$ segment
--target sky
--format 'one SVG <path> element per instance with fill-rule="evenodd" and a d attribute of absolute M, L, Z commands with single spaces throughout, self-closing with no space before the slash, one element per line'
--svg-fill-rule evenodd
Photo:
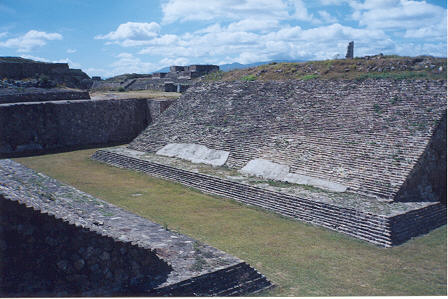
<path fill-rule="evenodd" d="M 98 75 L 105 78 L 124 73 L 151 73 L 169 65 L 248 63 L 275 60 L 318 60 L 344 58 L 349 41 L 355 41 L 355 57 L 379 54 L 408 56 L 427 55 L 447 57 L 447 0 L 281 0 L 93 0 L 0 0 L 0 56 L 16 56 L 50 62 L 67 62 L 73 68 L 80 68 L 91 76 Z"/>

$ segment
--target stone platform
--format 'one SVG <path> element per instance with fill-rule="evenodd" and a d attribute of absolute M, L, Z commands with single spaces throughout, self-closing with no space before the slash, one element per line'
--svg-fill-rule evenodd
<path fill-rule="evenodd" d="M 226 253 L 181 234 L 166 229 L 159 225 L 78 190 L 42 174 L 29 169 L 11 160 L 0 160 L 0 195 L 2 228 L 0 232 L 0 248 L 2 256 L 11 255 L 4 264 L 3 270 L 13 273 L 0 279 L 0 295 L 11 296 L 158 296 L 166 295 L 187 296 L 239 295 L 252 294 L 272 287 L 271 283 L 262 275 L 243 261 Z M 37 250 L 37 258 L 30 261 L 31 269 L 25 273 L 17 272 L 15 268 L 26 267 L 28 251 Z M 49 276 L 54 268 L 54 274 L 50 280 L 39 277 L 37 273 L 43 266 Z M 13 274 L 23 276 L 14 281 Z M 37 238 L 40 232 L 44 232 L 42 238 Z M 73 245 L 75 252 L 67 254 L 64 252 L 73 250 Z M 71 245 L 67 248 L 63 246 L 65 242 Z M 14 240 L 23 240 L 15 245 Z M 15 256 L 21 252 L 24 256 Z M 15 213 L 17 217 L 9 218 Z"/>
<path fill-rule="evenodd" d="M 291 218 L 328 228 L 383 247 L 389 247 L 403 243 L 411 238 L 425 233 L 446 223 L 446 206 L 438 202 L 400 202 L 380 201 L 376 198 L 348 192 L 331 192 L 316 188 L 292 184 L 284 184 L 247 176 L 229 168 L 194 164 L 175 158 L 164 157 L 123 147 L 97 151 L 91 158 L 114 166 L 135 170 L 166 179 L 178 182 L 206 193 L 226 197 L 248 205 L 260 207 Z"/>

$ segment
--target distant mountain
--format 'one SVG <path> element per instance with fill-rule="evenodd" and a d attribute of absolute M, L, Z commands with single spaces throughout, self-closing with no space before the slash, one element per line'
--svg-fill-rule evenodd
<path fill-rule="evenodd" d="M 280 63 L 301 62 L 305 62 L 305 60 L 270 60 L 272 61 L 261 62 L 257 62 L 249 64 L 242 64 L 235 62 L 235 63 L 219 65 L 221 71 L 229 71 L 237 69 L 241 69 L 245 68 L 254 67 L 271 63 L 275 62 L 276 63 Z M 161 69 L 156 71 L 155 73 L 162 72 L 169 72 L 169 67 L 165 67 Z"/>
<path fill-rule="evenodd" d="M 170 67 L 165 67 L 161 69 L 154 72 L 152 73 L 163 73 L 168 72 L 170 71 Z"/>

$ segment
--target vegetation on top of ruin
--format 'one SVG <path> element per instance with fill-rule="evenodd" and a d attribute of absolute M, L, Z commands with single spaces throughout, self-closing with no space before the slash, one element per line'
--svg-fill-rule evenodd
<path fill-rule="evenodd" d="M 272 63 L 255 67 L 224 72 L 214 73 L 205 76 L 203 80 L 214 81 L 228 81 L 239 80 L 243 81 L 266 80 L 287 80 L 334 79 L 358 80 L 369 79 L 381 79 L 385 78 L 396 79 L 417 79 L 440 80 L 447 80 L 447 62 L 446 58 L 437 58 L 429 56 L 407 57 L 403 57 L 395 55 L 386 56 L 380 55 L 349 59 L 338 59 L 292 63 Z"/>
<path fill-rule="evenodd" d="M 446 225 L 396 247 L 387 249 L 378 247 L 329 230 L 282 217 L 258 208 L 252 208 L 231 200 L 207 195 L 181 185 L 128 170 L 113 167 L 88 159 L 97 149 L 85 150 L 15 159 L 25 165 L 88 193 L 145 217 L 170 229 L 190 236 L 244 260 L 268 277 L 277 287 L 260 295 L 267 296 L 349 296 L 446 295 L 447 290 Z M 196 267 L 202 266 L 199 259 Z"/>

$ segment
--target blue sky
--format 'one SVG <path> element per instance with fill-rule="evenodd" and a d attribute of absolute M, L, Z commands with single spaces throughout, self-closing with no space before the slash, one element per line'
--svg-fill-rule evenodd
<path fill-rule="evenodd" d="M 344 57 L 348 41 L 355 40 L 355 56 L 373 55 L 380 53 L 412 56 L 427 55 L 446 57 L 447 45 L 447 2 L 439 0 L 415 1 L 401 0 L 167 0 L 0 0 L 0 56 L 16 56 L 52 62 L 68 62 L 72 68 L 81 68 L 90 75 L 99 75 L 106 77 L 124 73 L 150 73 L 168 65 L 246 63 L 278 59 L 317 60 Z"/>

